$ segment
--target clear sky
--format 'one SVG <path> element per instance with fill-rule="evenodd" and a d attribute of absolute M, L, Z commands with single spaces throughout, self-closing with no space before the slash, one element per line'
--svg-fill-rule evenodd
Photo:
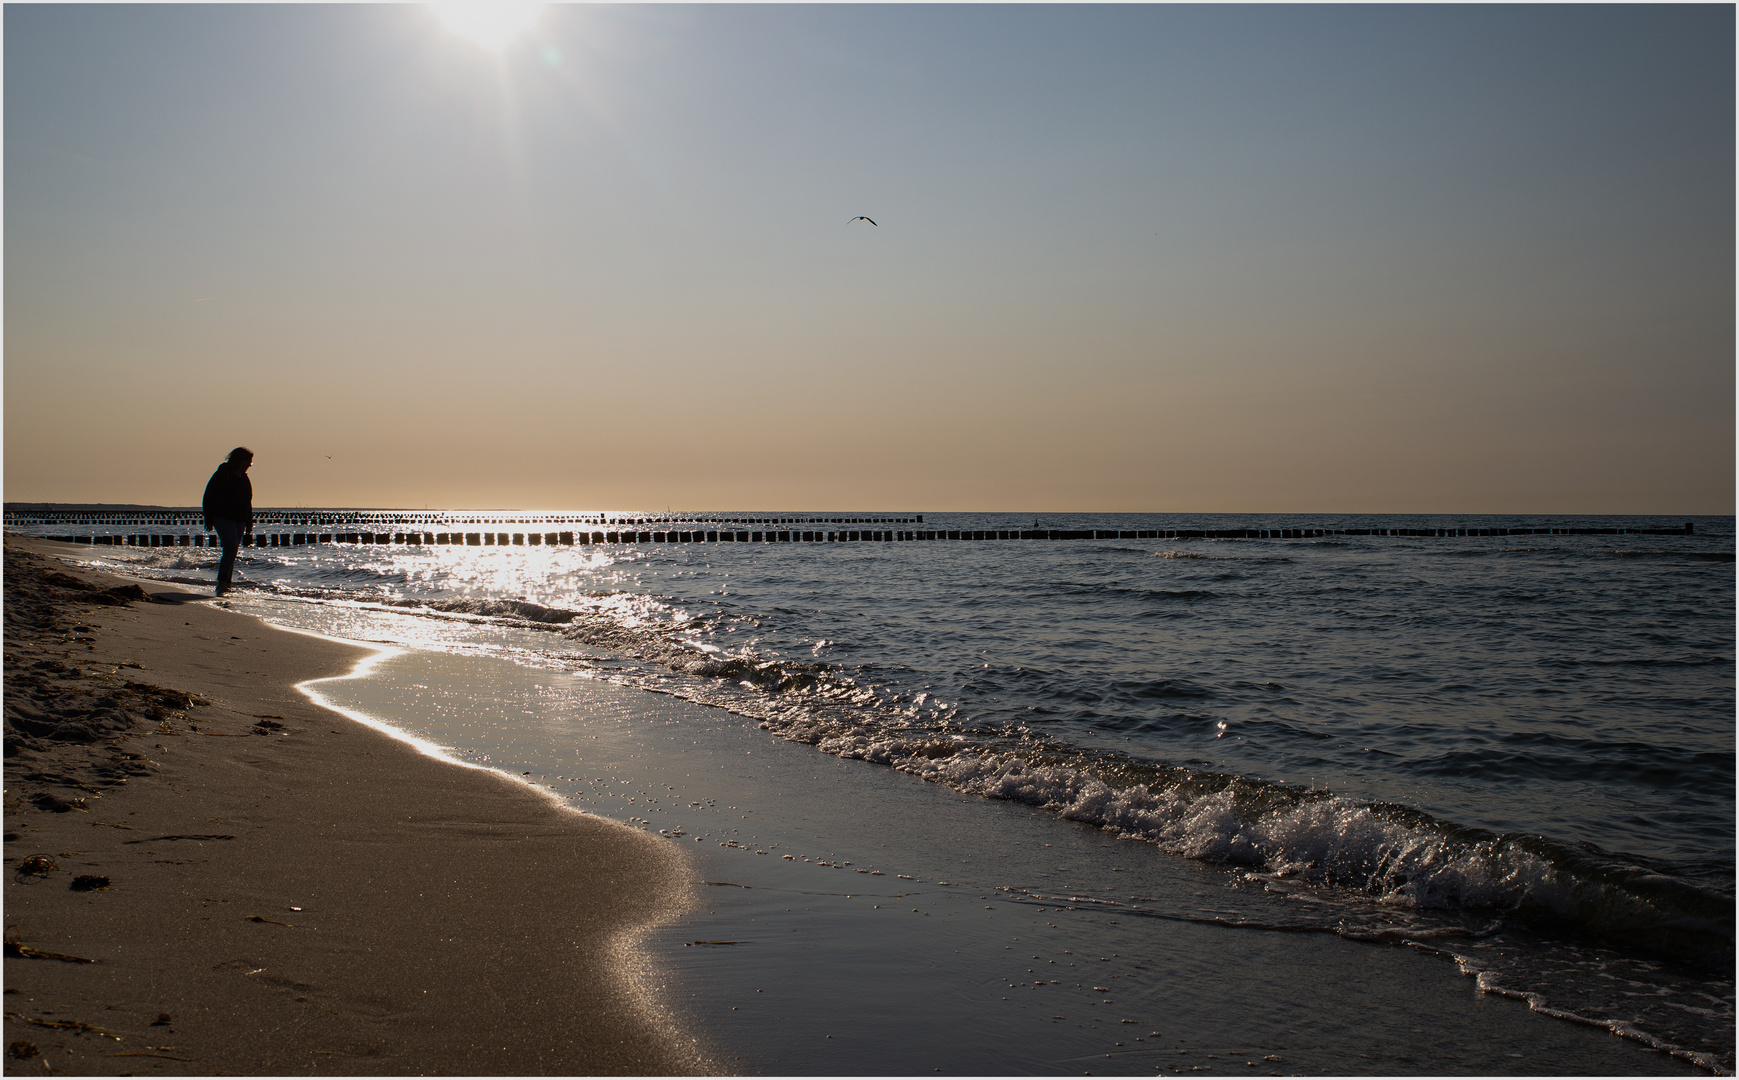
<path fill-rule="evenodd" d="M 10 5 L 4 9 L 4 498 L 190 504 L 231 446 L 251 446 L 258 505 L 981 510 L 1733 513 L 1735 482 L 1735 14 L 1732 6 L 555 6 L 498 52 L 454 33 L 422 6 Z"/>

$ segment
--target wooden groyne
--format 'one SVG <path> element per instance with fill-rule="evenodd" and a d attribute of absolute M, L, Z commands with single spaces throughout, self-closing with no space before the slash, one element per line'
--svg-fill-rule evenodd
<path fill-rule="evenodd" d="M 469 528 L 497 525 L 657 529 L 668 524 L 701 528 L 822 525 L 899 525 L 924 523 L 923 514 L 900 517 L 860 516 L 743 516 L 685 511 L 660 515 L 591 513 L 546 513 L 515 511 L 469 511 L 349 510 L 272 508 L 255 510 L 254 520 L 256 527 L 312 528 L 326 533 L 350 530 Z M 49 504 L 12 504 L 3 512 L 6 527 L 43 526 L 103 526 L 146 530 L 152 525 L 201 529 L 204 515 L 199 508 L 118 509 L 59 507 Z"/>
<path fill-rule="evenodd" d="M 653 528 L 534 531 L 378 531 L 286 532 L 258 530 L 244 544 L 253 547 L 294 547 L 322 544 L 428 547 L 439 546 L 494 547 L 714 543 L 823 543 L 981 541 L 1061 541 L 1234 539 L 1305 540 L 1343 536 L 1437 538 L 1496 537 L 1542 535 L 1612 536 L 1619 535 L 1694 535 L 1693 524 L 1687 521 L 1682 528 L 1649 529 L 1639 528 L 1553 526 L 1530 528 L 1473 527 L 1411 528 L 1295 528 L 1218 530 L 1184 529 L 1113 530 L 1096 529 L 952 530 L 931 529 Z M 214 534 L 186 531 L 97 535 L 50 535 L 47 539 L 76 544 L 137 547 L 216 547 L 219 542 Z"/>

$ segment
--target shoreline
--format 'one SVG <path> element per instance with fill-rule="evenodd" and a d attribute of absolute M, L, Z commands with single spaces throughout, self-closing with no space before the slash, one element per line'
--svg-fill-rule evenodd
<path fill-rule="evenodd" d="M 687 848 L 704 884 L 698 909 L 653 934 L 648 945 L 671 973 L 679 1006 L 729 1048 L 730 1071 L 776 1075 L 1150 1074 L 1229 1068 L 1248 1074 L 1672 1075 L 1700 1072 L 1692 1062 L 1490 992 L 1441 952 L 1301 930 L 1282 918 L 1229 926 L 1211 918 L 1228 885 L 1225 869 L 1179 859 L 1086 823 L 1062 823 L 1034 806 L 970 796 L 895 770 L 819 753 L 710 706 L 509 658 L 409 648 L 379 665 L 370 677 L 333 685 L 335 700 L 460 756 L 520 773 L 555 796 Z M 1180 919 L 1120 902 L 1138 897 Z"/>
<path fill-rule="evenodd" d="M 634 943 L 693 904 L 692 876 L 674 850 L 627 827 L 565 807 L 494 770 L 459 767 L 314 703 L 296 684 L 350 674 L 369 650 L 273 627 L 215 605 L 208 596 L 98 574 L 52 558 L 61 545 L 7 536 L 6 1019 L 9 1073 L 552 1074 L 693 1074 L 712 1070 L 707 1054 L 658 1004 L 659 979 Z"/>

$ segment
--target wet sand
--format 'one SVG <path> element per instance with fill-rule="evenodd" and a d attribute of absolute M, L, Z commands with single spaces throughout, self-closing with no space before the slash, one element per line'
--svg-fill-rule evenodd
<path fill-rule="evenodd" d="M 701 883 L 698 908 L 650 935 L 647 945 L 673 975 L 670 1001 L 708 1033 L 727 1072 L 772 1075 L 1563 1075 L 1688 1075 L 1699 1069 L 1605 1030 L 1532 1011 L 1525 1002 L 1485 992 L 1449 958 L 1427 949 L 1287 929 L 1283 900 L 1261 909 L 1244 889 L 1230 894 L 1226 868 L 1190 860 L 1016 803 L 966 796 L 938 784 L 780 739 L 747 717 L 577 673 L 496 657 L 410 647 L 359 677 L 318 687 L 335 705 L 517 773 L 593 813 L 632 824 L 687 852 Z M 1240 929 L 1213 918 L 1231 902 L 1254 924 Z"/>
<path fill-rule="evenodd" d="M 48 559 L 61 545 L 6 538 L 5 1036 L 8 1074 L 692 1074 L 711 1070 L 701 1046 L 658 1006 L 663 988 L 635 942 L 693 904 L 693 875 L 673 846 L 564 806 L 496 773 L 449 764 L 315 705 L 294 688 L 297 681 L 342 674 L 367 654 L 354 646 L 274 629 L 186 591 L 113 579 Z"/>

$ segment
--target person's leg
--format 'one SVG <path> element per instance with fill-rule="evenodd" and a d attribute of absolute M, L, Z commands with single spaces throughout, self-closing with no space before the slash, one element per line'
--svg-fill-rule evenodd
<path fill-rule="evenodd" d="M 242 535 L 240 523 L 220 518 L 214 518 L 212 524 L 218 535 L 222 548 L 222 554 L 218 565 L 216 591 L 220 595 L 230 587 L 235 562 Z"/>

